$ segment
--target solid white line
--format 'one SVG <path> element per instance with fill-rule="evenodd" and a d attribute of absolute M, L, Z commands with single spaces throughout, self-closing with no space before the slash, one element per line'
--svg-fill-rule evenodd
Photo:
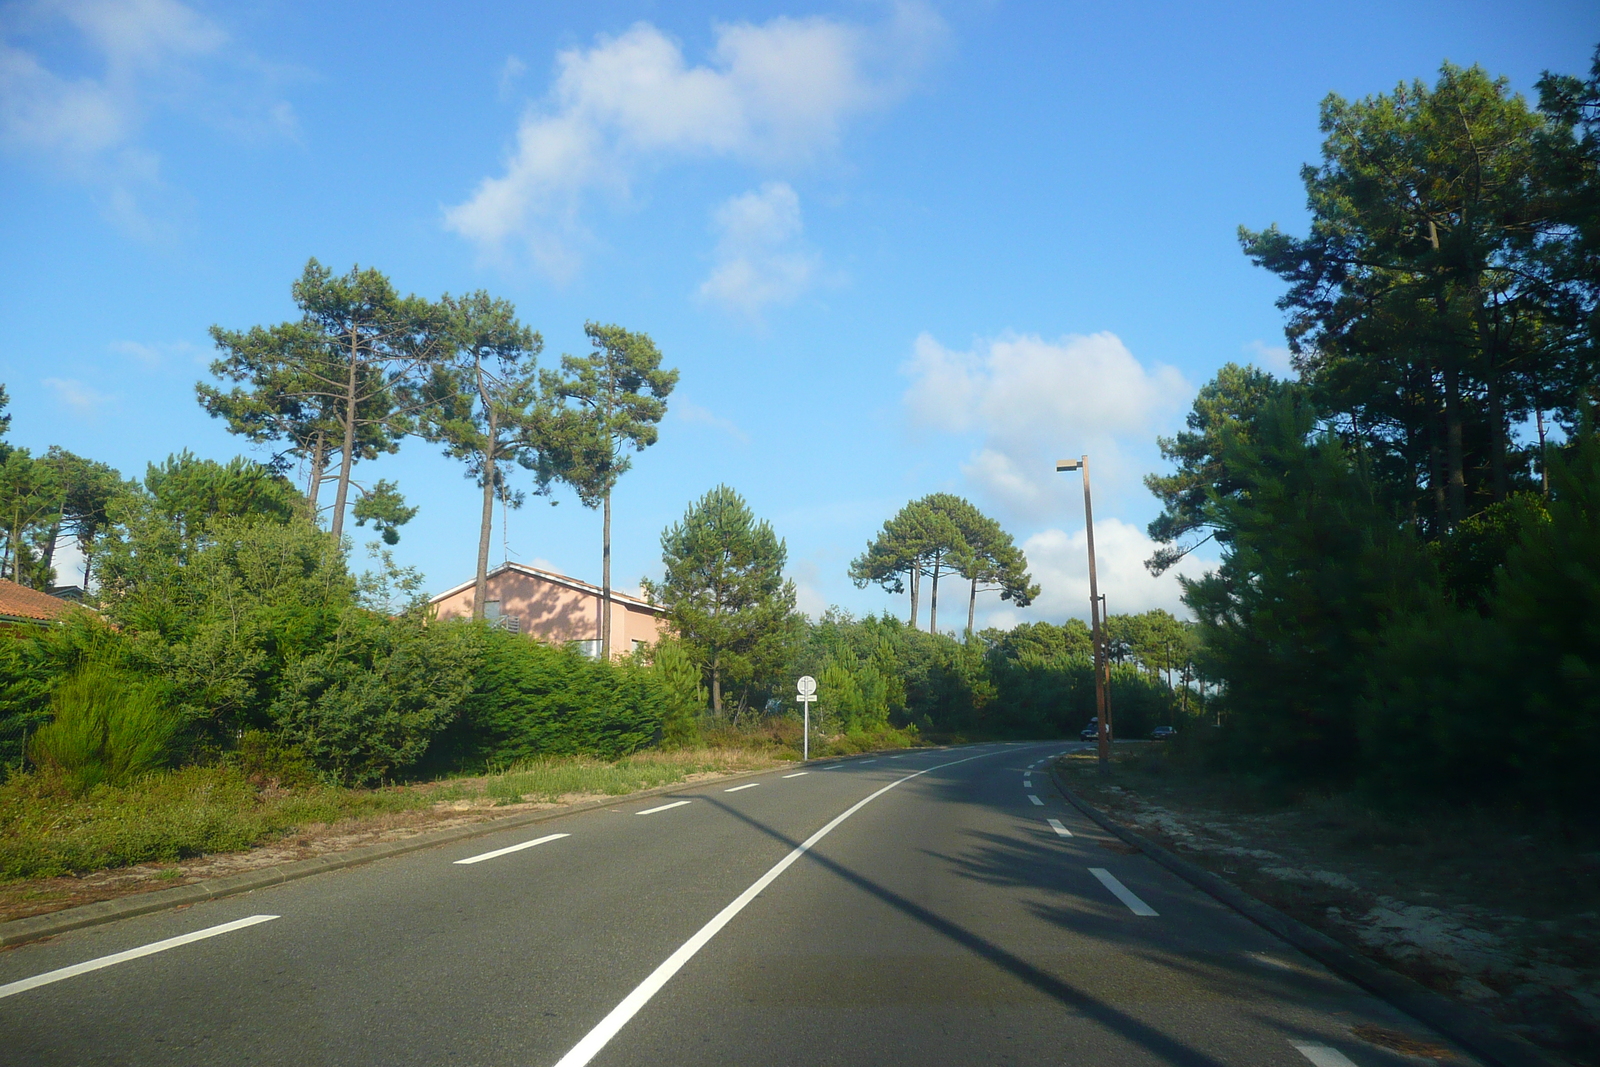
<path fill-rule="evenodd" d="M 882 787 L 842 812 L 794 849 L 736 898 L 673 953 L 630 993 L 557 1063 L 555 1067 L 585 1067 L 656 993 L 725 926 L 786 870 L 838 826 L 871 802 L 904 782 L 932 771 L 995 754 L 986 752 L 915 772 Z"/>
<path fill-rule="evenodd" d="M 1066 837 L 1073 837 L 1071 831 L 1064 826 L 1060 821 L 1054 818 L 1050 818 L 1046 820 L 1059 836 Z"/>
<path fill-rule="evenodd" d="M 640 811 L 634 813 L 637 815 L 648 815 L 686 805 L 692 802 L 686 800 L 682 800 Z"/>
<path fill-rule="evenodd" d="M 1355 1067 L 1354 1063 L 1342 1053 L 1332 1047 L 1321 1045 L 1293 1043 L 1293 1047 L 1316 1067 Z"/>
<path fill-rule="evenodd" d="M 1136 915 L 1145 916 L 1159 916 L 1157 912 L 1137 896 L 1107 870 L 1102 868 L 1089 868 L 1090 872 L 1114 895 Z"/>
<path fill-rule="evenodd" d="M 551 841 L 571 836 L 566 833 L 557 833 L 452 862 L 456 865 L 469 865 L 526 849 Z"/>
<path fill-rule="evenodd" d="M 785 779 L 790 779 L 799 777 L 807 774 L 810 772 L 799 772 L 782 776 Z"/>
<path fill-rule="evenodd" d="M 729 793 L 755 787 L 761 783 L 758 782 L 754 782 L 726 789 L 724 791 Z"/>
<path fill-rule="evenodd" d="M 1029 800 L 1036 806 L 1043 806 L 1043 801 L 1035 795 L 1029 794 Z"/>
<path fill-rule="evenodd" d="M 55 970 L 0 986 L 0 999 L 35 988 L 149 955 L 279 918 L 275 915 L 256 915 L 193 932 Z"/>

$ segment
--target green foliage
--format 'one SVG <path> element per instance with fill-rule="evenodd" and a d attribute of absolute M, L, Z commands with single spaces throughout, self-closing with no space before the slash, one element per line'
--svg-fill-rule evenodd
<path fill-rule="evenodd" d="M 182 724 L 159 687 L 145 679 L 105 664 L 87 663 L 54 690 L 51 701 L 52 719 L 34 733 L 28 744 L 28 757 L 37 766 L 71 781 L 81 791 L 103 783 L 120 787 L 165 765 Z"/>
<path fill-rule="evenodd" d="M 710 688 L 713 712 L 721 715 L 725 690 L 742 689 L 741 706 L 749 706 L 751 696 L 759 696 L 763 683 L 770 685 L 786 660 L 798 620 L 795 611 L 795 585 L 783 578 L 787 547 L 767 522 L 756 520 L 742 497 L 727 486 L 718 486 L 690 506 L 683 519 L 662 533 L 664 577 L 660 583 L 645 583 L 650 596 L 669 610 L 669 627 L 704 673 Z"/>
<path fill-rule="evenodd" d="M 435 738 L 456 716 L 473 687 L 477 653 L 474 631 L 462 625 L 424 625 L 416 619 L 387 619 L 352 607 L 343 612 L 329 641 L 290 662 L 283 671 L 267 714 L 282 738 L 300 747 L 323 772 L 346 784 L 371 784 L 388 779 L 418 761 Z"/>
<path fill-rule="evenodd" d="M 670 709 L 668 692 L 655 672 L 625 661 L 614 663 L 592 660 L 571 648 L 557 648 L 478 624 L 470 628 L 477 651 L 477 665 L 472 678 L 472 688 L 461 707 L 460 716 L 441 739 L 432 760 L 447 766 L 504 766 L 545 756 L 588 754 L 607 759 L 621 758 L 655 742 L 661 734 Z"/>
<path fill-rule="evenodd" d="M 663 690 L 666 702 L 663 725 L 662 745 L 668 748 L 685 748 L 700 744 L 699 716 L 707 709 L 709 696 L 702 682 L 702 673 L 679 640 L 666 636 L 651 648 L 651 668 Z"/>

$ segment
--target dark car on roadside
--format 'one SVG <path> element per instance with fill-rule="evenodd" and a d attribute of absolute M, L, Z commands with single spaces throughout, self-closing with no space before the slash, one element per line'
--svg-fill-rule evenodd
<path fill-rule="evenodd" d="M 1098 740 L 1098 717 L 1096 716 L 1090 720 L 1088 724 L 1080 733 L 1080 740 L 1086 742 Z"/>
<path fill-rule="evenodd" d="M 1174 727 L 1162 725 L 1153 729 L 1150 735 L 1150 739 L 1154 741 L 1160 741 L 1169 740 L 1176 736 L 1176 731 Z"/>

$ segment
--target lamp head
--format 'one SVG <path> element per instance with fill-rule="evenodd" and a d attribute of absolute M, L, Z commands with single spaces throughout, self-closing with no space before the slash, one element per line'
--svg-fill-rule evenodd
<path fill-rule="evenodd" d="M 1080 469 L 1082 465 L 1082 461 L 1078 459 L 1063 459 L 1057 461 L 1056 470 L 1059 472 L 1074 471 Z"/>

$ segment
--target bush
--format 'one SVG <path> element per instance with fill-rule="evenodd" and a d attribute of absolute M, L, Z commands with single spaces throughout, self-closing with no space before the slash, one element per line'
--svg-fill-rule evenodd
<path fill-rule="evenodd" d="M 123 785 L 165 765 L 182 724 L 158 687 L 144 679 L 107 665 L 93 663 L 86 665 L 57 688 L 51 700 L 52 720 L 35 733 L 29 744 L 29 756 L 36 765 L 70 779 L 81 790 L 101 784 Z"/>
<path fill-rule="evenodd" d="M 472 687 L 476 629 L 460 625 L 426 625 L 412 619 L 387 619 L 359 609 L 347 609 L 331 642 L 294 662 L 283 672 L 282 686 L 269 711 L 283 740 L 300 748 L 329 778 L 348 784 L 371 784 L 389 778 L 420 760 L 438 733 L 454 719 Z"/>
<path fill-rule="evenodd" d="M 708 702 L 707 692 L 701 682 L 701 673 L 679 641 L 664 637 L 651 652 L 651 669 L 664 691 L 666 699 L 666 710 L 662 728 L 662 745 L 667 748 L 689 748 L 701 743 L 699 719 Z"/>
<path fill-rule="evenodd" d="M 462 705 L 461 716 L 440 740 L 436 759 L 445 764 L 460 767 L 504 766 L 552 755 L 589 755 L 613 761 L 661 740 L 670 705 L 669 692 L 654 671 L 625 661 L 613 664 L 590 660 L 572 648 L 550 646 L 499 630 L 474 626 L 478 663 L 471 693 Z"/>

